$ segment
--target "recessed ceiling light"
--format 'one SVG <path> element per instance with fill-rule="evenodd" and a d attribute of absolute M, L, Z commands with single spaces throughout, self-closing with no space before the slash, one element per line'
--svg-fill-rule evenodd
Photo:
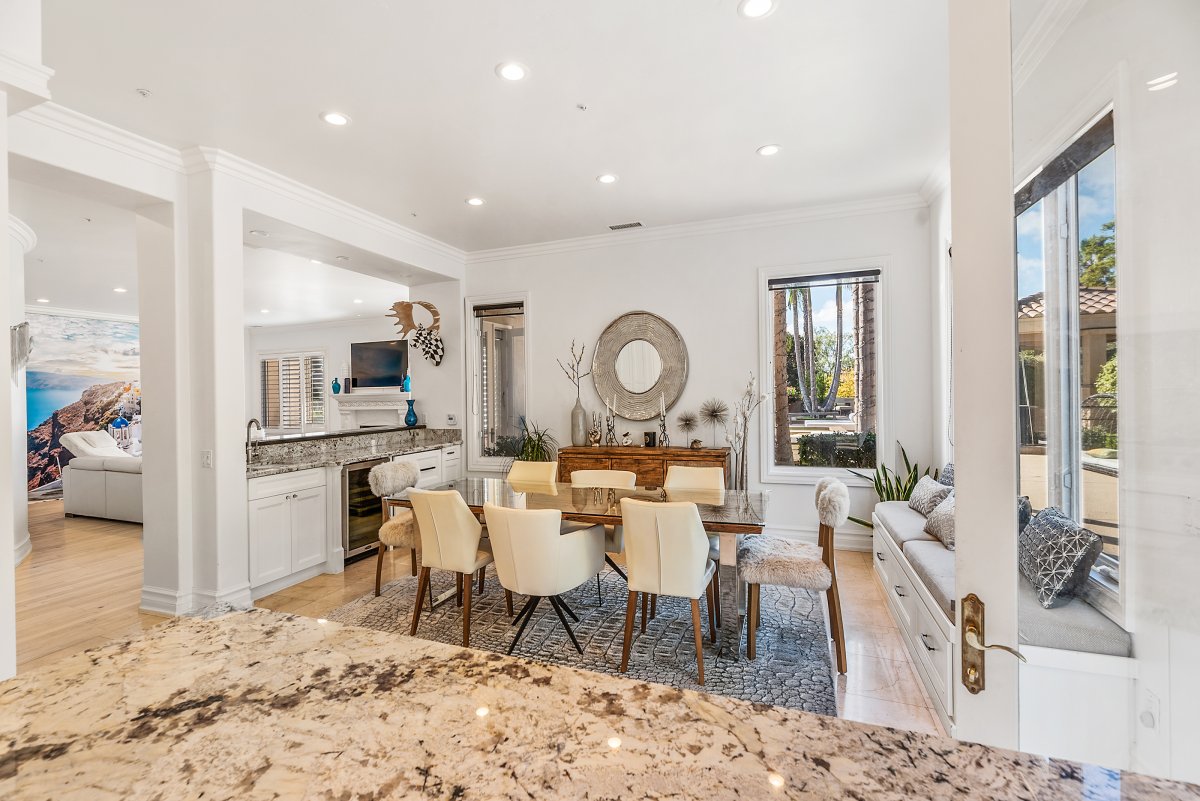
<path fill-rule="evenodd" d="M 260 309 L 260 313 L 265 314 L 269 314 L 271 310 L 264 308 Z"/>
<path fill-rule="evenodd" d="M 339 261 L 347 262 L 351 260 L 350 256 L 343 255 L 339 255 L 334 258 Z"/>
<path fill-rule="evenodd" d="M 761 156 L 771 156 L 780 152 L 782 146 L 775 144 L 769 144 L 760 147 L 755 151 Z"/>
<path fill-rule="evenodd" d="M 517 62 L 502 62 L 496 66 L 495 71 L 498 77 L 510 81 L 519 81 L 524 79 L 528 74 L 528 68 Z"/>
<path fill-rule="evenodd" d="M 121 287 L 115 287 L 112 292 L 119 293 L 126 293 L 128 289 Z"/>
<path fill-rule="evenodd" d="M 477 207 L 484 205 L 485 201 L 484 199 L 477 197 L 472 197 L 465 200 L 468 205 Z"/>
<path fill-rule="evenodd" d="M 309 261 L 314 264 L 321 264 L 324 263 L 320 260 L 315 258 L 311 258 Z"/>
<path fill-rule="evenodd" d="M 606 184 L 612 184 L 618 181 L 619 177 L 614 174 L 601 174 L 596 179 L 599 183 Z"/>
<path fill-rule="evenodd" d="M 772 13 L 775 9 L 777 4 L 776 0 L 741 0 L 738 6 L 738 13 L 747 18 L 756 19 L 765 17 Z"/>
<path fill-rule="evenodd" d="M 45 304 L 50 302 L 50 300 L 45 298 L 37 298 L 36 301 L 37 303 L 41 303 Z"/>
<path fill-rule="evenodd" d="M 249 232 L 250 235 L 261 237 L 269 237 L 270 233 L 267 231 L 259 229 L 251 229 Z"/>
<path fill-rule="evenodd" d="M 152 95 L 152 91 L 146 88 L 138 88 L 134 90 L 143 98 L 147 98 Z"/>
<path fill-rule="evenodd" d="M 350 117 L 343 113 L 335 111 L 329 111 L 320 115 L 320 118 L 327 123 L 334 126 L 345 126 L 351 122 Z"/>
<path fill-rule="evenodd" d="M 1148 91 L 1159 91 L 1170 87 L 1178 83 L 1177 77 L 1179 73 L 1176 71 L 1156 78 L 1147 82 Z"/>
<path fill-rule="evenodd" d="M 353 303 L 357 304 L 361 304 L 364 302 L 363 299 L 359 299 L 357 298 L 353 300 Z"/>

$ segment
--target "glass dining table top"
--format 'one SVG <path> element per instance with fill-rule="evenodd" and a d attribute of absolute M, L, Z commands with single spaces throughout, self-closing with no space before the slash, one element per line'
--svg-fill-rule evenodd
<path fill-rule="evenodd" d="M 706 530 L 713 532 L 746 533 L 760 533 L 763 528 L 766 498 L 764 493 L 732 490 L 688 490 L 641 487 L 627 489 L 575 487 L 566 483 L 514 482 L 497 478 L 464 478 L 428 489 L 458 491 L 472 511 L 481 512 L 486 503 L 510 508 L 559 510 L 565 519 L 598 523 L 619 523 L 621 519 L 620 499 L 629 498 L 655 502 L 694 502 Z M 410 505 L 406 497 L 400 495 L 388 497 L 389 503 L 401 506 Z"/>

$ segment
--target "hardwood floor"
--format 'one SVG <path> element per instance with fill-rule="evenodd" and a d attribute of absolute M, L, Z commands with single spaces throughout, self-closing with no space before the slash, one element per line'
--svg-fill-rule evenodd
<path fill-rule="evenodd" d="M 24 672 L 57 659 L 149 628 L 169 618 L 139 612 L 143 561 L 141 525 L 85 518 L 64 518 L 61 501 L 43 501 L 29 504 L 31 552 L 16 570 L 17 651 L 18 672 Z"/>
<path fill-rule="evenodd" d="M 61 502 L 50 501 L 30 504 L 30 528 L 33 551 L 16 570 L 18 671 L 24 672 L 57 659 L 147 629 L 169 618 L 138 611 L 142 577 L 141 526 L 83 518 L 63 518 Z M 868 553 L 839 551 L 837 557 L 847 644 L 848 674 L 836 678 L 839 708 L 846 719 L 925 732 L 940 732 L 940 728 L 874 577 Z M 324 574 L 260 600 L 257 606 L 319 619 L 343 604 L 374 591 L 375 558 L 352 563 L 342 574 Z M 409 573 L 408 553 L 393 550 L 384 557 L 384 581 Z"/>

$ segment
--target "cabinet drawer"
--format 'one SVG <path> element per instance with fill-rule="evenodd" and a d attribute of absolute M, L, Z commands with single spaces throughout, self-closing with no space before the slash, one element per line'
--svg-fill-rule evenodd
<path fill-rule="evenodd" d="M 893 608 L 897 610 L 900 626 L 911 630 L 914 608 L 921 606 L 921 602 L 917 597 L 909 579 L 903 570 L 897 566 L 893 569 L 889 569 L 886 574 L 887 582 L 884 586 L 884 592 L 889 596 L 893 603 Z"/>
<path fill-rule="evenodd" d="M 649 459 L 632 456 L 630 457 L 612 457 L 611 462 L 611 469 L 629 471 L 636 474 L 636 485 L 641 486 L 660 487 L 665 477 L 663 462 L 659 459 Z"/>
<path fill-rule="evenodd" d="M 571 479 L 571 473 L 578 470 L 605 470 L 610 469 L 610 458 L 597 456 L 593 457 L 572 456 L 561 458 L 559 462 L 559 475 L 558 480 L 563 483 L 569 483 Z"/>
<path fill-rule="evenodd" d="M 947 641 L 941 629 L 934 620 L 931 612 L 920 600 L 914 598 L 910 626 L 918 657 L 928 671 L 934 691 L 943 705 L 950 710 L 953 689 L 951 681 L 954 661 L 954 643 Z"/>
<path fill-rule="evenodd" d="M 393 457 L 393 461 L 409 461 L 414 463 L 421 469 L 440 466 L 441 460 L 441 450 L 433 450 L 404 454 Z"/>
<path fill-rule="evenodd" d="M 313 468 L 258 478 L 250 479 L 248 483 L 248 500 L 253 500 L 291 493 L 326 485 L 325 468 Z"/>

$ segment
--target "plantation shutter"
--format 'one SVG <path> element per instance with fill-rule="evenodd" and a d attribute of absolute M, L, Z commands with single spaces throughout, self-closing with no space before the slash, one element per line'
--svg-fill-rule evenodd
<path fill-rule="evenodd" d="M 304 432 L 324 427 L 325 421 L 325 379 L 324 356 L 315 354 L 298 354 L 261 359 L 261 407 L 263 427 L 267 429 L 287 430 Z"/>

